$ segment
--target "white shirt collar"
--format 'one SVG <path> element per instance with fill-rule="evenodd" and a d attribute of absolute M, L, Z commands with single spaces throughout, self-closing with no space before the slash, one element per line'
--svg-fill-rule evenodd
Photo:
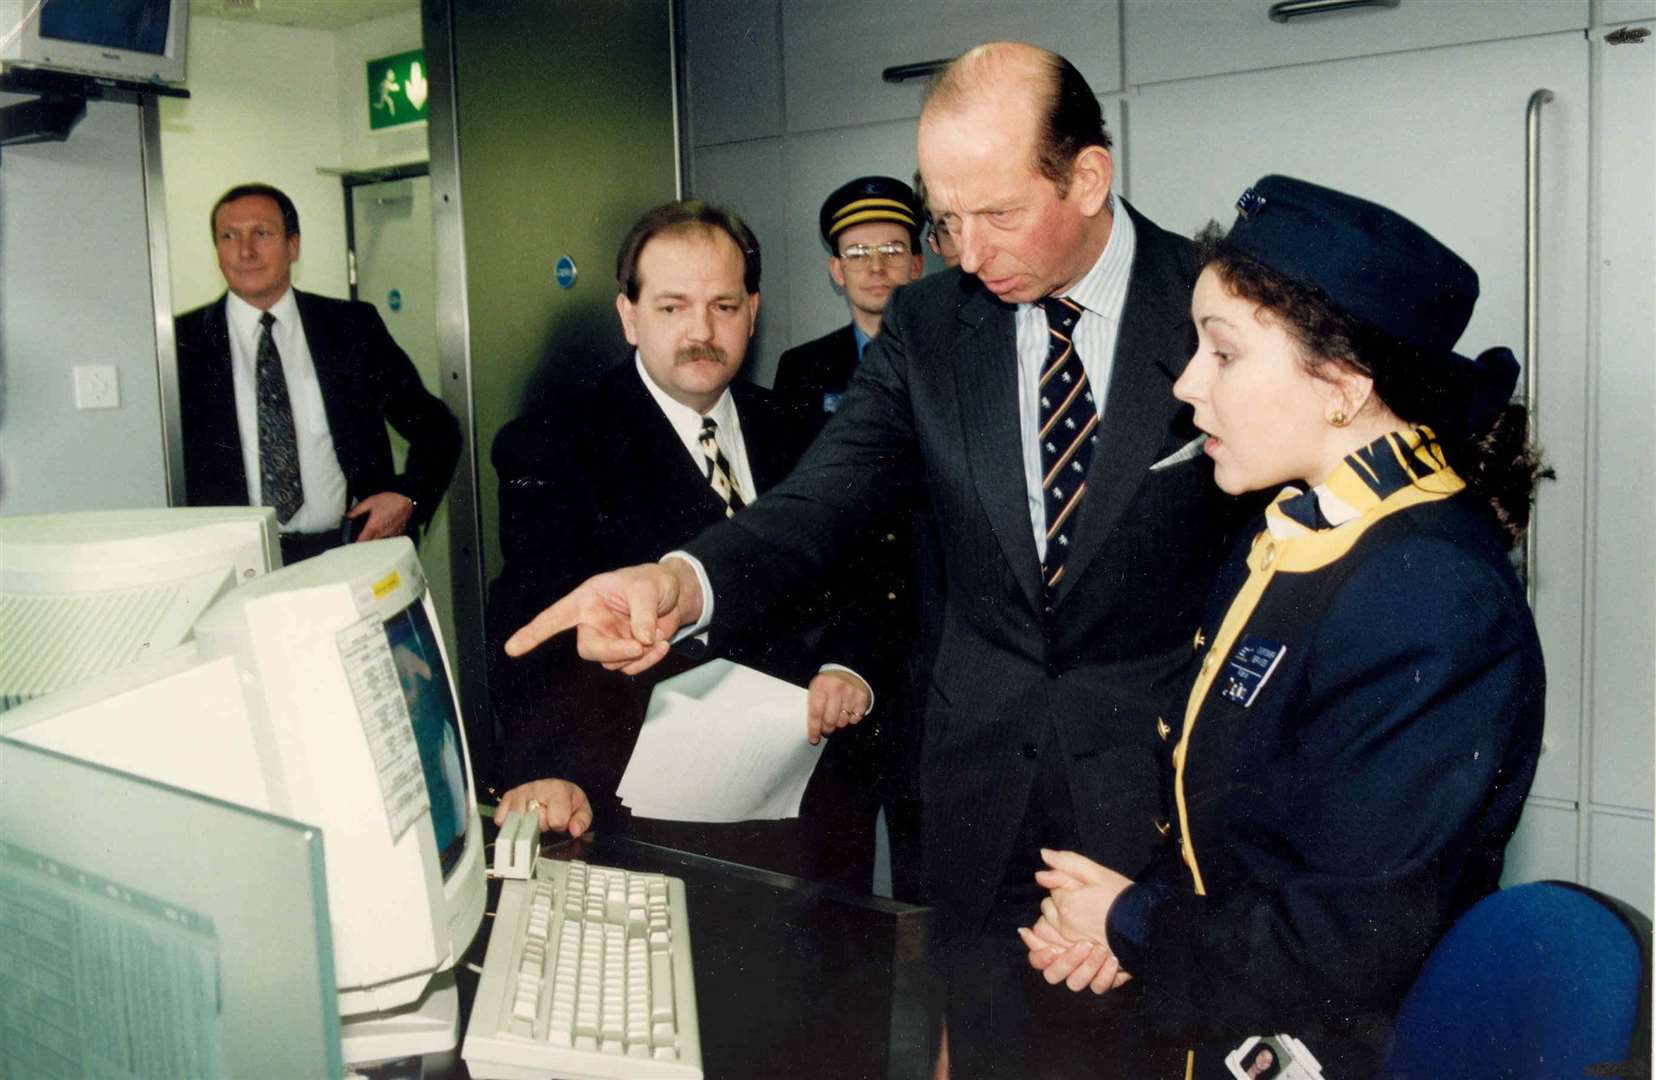
<path fill-rule="evenodd" d="M 641 357 L 635 348 L 634 360 L 636 369 L 644 385 L 682 440 L 689 446 L 695 446 L 700 436 L 703 414 L 673 398 L 657 384 L 643 364 Z M 721 430 L 727 430 L 736 423 L 736 410 L 728 385 L 718 400 L 706 415 L 711 416 Z"/>
<path fill-rule="evenodd" d="M 1111 231 L 1105 249 L 1092 267 L 1065 295 L 1089 311 L 1113 320 L 1118 320 L 1125 303 L 1131 268 L 1136 249 L 1136 232 L 1130 216 L 1119 198 L 1113 198 L 1114 211 Z"/>
<path fill-rule="evenodd" d="M 227 292 L 226 315 L 230 325 L 242 340 L 256 340 L 263 312 L 232 292 Z M 269 309 L 279 327 L 297 327 L 299 323 L 296 300 L 291 286 Z"/>

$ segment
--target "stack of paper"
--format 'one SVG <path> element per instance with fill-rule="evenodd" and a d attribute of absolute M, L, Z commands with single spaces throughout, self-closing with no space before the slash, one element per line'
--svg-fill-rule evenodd
<path fill-rule="evenodd" d="M 721 658 L 660 683 L 653 692 L 642 729 L 617 791 L 624 805 L 641 817 L 704 822 L 784 819 L 798 816 L 801 798 L 826 742 L 813 746 L 806 741 L 807 690 Z"/>

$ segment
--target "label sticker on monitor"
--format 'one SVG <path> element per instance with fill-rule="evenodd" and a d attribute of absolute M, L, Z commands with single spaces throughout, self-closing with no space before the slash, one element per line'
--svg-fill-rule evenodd
<path fill-rule="evenodd" d="M 411 825 L 429 812 L 429 799 L 419 749 L 392 650 L 378 616 L 368 616 L 336 634 L 339 651 L 375 765 L 393 841 L 398 841 Z"/>

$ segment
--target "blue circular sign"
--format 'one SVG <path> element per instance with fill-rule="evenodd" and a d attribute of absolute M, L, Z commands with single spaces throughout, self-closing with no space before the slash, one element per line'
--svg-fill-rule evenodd
<path fill-rule="evenodd" d="M 578 276 L 578 269 L 573 259 L 566 255 L 559 258 L 555 266 L 555 279 L 559 287 L 567 290 L 573 287 Z"/>
<path fill-rule="evenodd" d="M 392 289 L 388 292 L 387 299 L 387 304 L 392 312 L 397 312 L 401 310 L 402 304 L 402 295 L 399 289 Z"/>

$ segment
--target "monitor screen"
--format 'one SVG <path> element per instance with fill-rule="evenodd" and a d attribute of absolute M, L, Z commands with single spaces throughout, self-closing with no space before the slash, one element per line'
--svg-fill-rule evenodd
<path fill-rule="evenodd" d="M 41 37 L 124 50 L 156 54 L 164 54 L 171 11 L 171 0 L 48 0 L 41 11 L 40 32 Z"/>
<path fill-rule="evenodd" d="M 422 603 L 416 602 L 386 620 L 383 626 L 390 645 L 418 747 L 443 876 L 449 877 L 465 850 L 468 804 L 464 764 L 461 756 L 459 720 L 435 630 Z"/>

